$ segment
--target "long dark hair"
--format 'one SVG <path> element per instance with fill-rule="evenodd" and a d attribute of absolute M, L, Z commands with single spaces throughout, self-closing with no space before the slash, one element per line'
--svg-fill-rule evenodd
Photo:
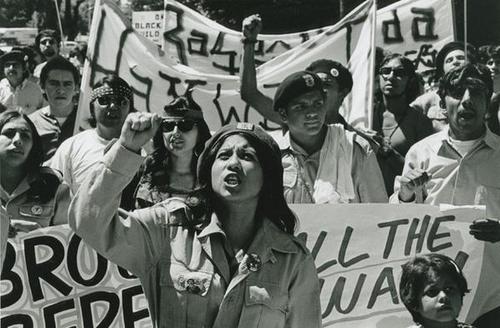
<path fill-rule="evenodd" d="M 169 184 L 168 170 L 171 164 L 171 160 L 168 149 L 166 148 L 162 130 L 159 128 L 153 138 L 153 153 L 147 157 L 144 164 L 143 177 L 153 186 L 164 186 Z M 204 148 L 206 142 L 211 136 L 209 128 L 205 121 L 203 119 L 195 121 L 198 129 L 197 141 L 193 152 L 191 164 L 191 171 L 196 179 L 196 170 L 198 158 Z"/>
<path fill-rule="evenodd" d="M 380 68 L 390 61 L 394 59 L 398 59 L 402 64 L 408 78 L 408 79 L 404 93 L 406 97 L 406 101 L 408 105 L 418 96 L 420 95 L 420 89 L 419 78 L 416 72 L 413 62 L 406 57 L 401 54 L 397 53 L 391 53 L 383 58 L 380 64 Z M 375 96 L 377 102 L 383 101 L 383 95 L 380 89 L 376 91 Z"/>
<path fill-rule="evenodd" d="M 44 157 L 44 153 L 41 138 L 37 131 L 36 127 L 28 116 L 12 109 L 11 111 L 7 111 L 0 114 L 0 132 L 6 124 L 11 121 L 19 118 L 24 120 L 28 125 L 31 131 L 32 137 L 32 147 L 29 154 L 24 163 L 24 167 L 27 172 L 34 172 L 38 171 L 41 166 L 43 162 Z"/>
<path fill-rule="evenodd" d="M 211 170 L 217 153 L 224 142 L 231 135 L 239 134 L 246 138 L 251 145 L 255 148 L 257 157 L 263 170 L 263 185 L 260 193 L 257 212 L 259 218 L 266 217 L 274 223 L 278 228 L 287 233 L 293 234 L 295 231 L 297 220 L 295 215 L 288 206 L 284 197 L 283 180 L 283 169 L 279 153 L 279 148 L 271 151 L 271 147 L 260 138 L 255 135 L 235 130 L 224 134 L 219 132 L 220 137 L 214 136 L 214 140 L 209 141 L 205 150 L 204 155 L 199 159 L 198 168 L 198 180 L 200 191 L 198 191 L 207 201 L 206 206 L 208 210 L 213 210 L 219 201 L 216 198 L 212 188 L 211 179 Z M 226 126 L 226 131 L 229 130 Z"/>

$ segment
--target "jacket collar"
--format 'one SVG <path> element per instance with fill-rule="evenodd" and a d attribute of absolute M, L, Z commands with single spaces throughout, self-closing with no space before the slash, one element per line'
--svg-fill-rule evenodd
<path fill-rule="evenodd" d="M 263 218 L 261 227 L 258 230 L 247 252 L 248 253 L 255 253 L 261 256 L 267 256 L 268 259 L 272 250 L 283 253 L 294 253 L 298 252 L 298 248 L 295 244 L 291 237 L 281 230 L 272 222 L 268 218 Z M 209 224 L 198 234 L 198 239 L 200 239 L 210 235 L 219 233 L 225 236 L 225 232 L 223 231 L 222 226 L 216 214 L 212 213 Z"/>
<path fill-rule="evenodd" d="M 276 257 L 274 256 L 274 252 L 285 253 L 297 253 L 299 249 L 290 236 L 286 233 L 282 231 L 272 222 L 268 219 L 264 217 L 262 224 L 250 246 L 247 252 L 249 254 L 256 254 L 260 256 L 263 264 L 269 261 L 276 262 Z"/>

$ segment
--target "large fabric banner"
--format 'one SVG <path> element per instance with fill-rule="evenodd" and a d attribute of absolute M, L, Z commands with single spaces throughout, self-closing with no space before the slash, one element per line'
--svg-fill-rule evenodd
<path fill-rule="evenodd" d="M 376 20 L 376 45 L 388 51 L 404 54 L 414 61 L 420 71 L 434 67 L 434 63 L 437 52 L 446 42 L 452 41 L 454 33 L 451 0 L 403 0 L 378 10 Z M 205 73 L 228 74 L 237 74 L 242 49 L 240 41 L 242 37 L 241 32 L 229 29 L 209 19 L 195 11 L 174 0 L 165 0 L 165 30 L 163 44 L 163 49 L 180 62 Z M 336 26 L 336 30 L 344 29 L 349 37 L 355 40 L 359 22 L 353 21 L 345 21 L 344 23 L 296 33 L 282 34 L 263 34 L 259 36 L 259 42 L 256 47 L 256 58 L 259 63 L 263 63 Z M 350 48 L 339 44 L 340 52 L 336 52 L 327 57 L 347 64 L 352 53 Z"/>
<path fill-rule="evenodd" d="M 483 216 L 485 212 L 472 208 L 455 208 L 444 210 L 429 205 L 408 205 L 366 204 L 362 205 L 297 205 L 293 206 L 300 219 L 299 238 L 303 238 L 314 257 L 321 284 L 321 301 L 324 327 L 372 327 L 399 328 L 408 326 L 411 322 L 410 316 L 400 301 L 397 288 L 402 264 L 414 255 L 435 252 L 443 253 L 456 260 L 467 278 L 471 292 L 465 296 L 460 319 L 470 323 L 484 313 L 500 305 L 500 285 L 495 283 L 500 275 L 500 245 L 483 243 L 472 238 L 467 231 L 472 219 Z M 27 327 L 151 327 L 145 299 L 137 279 L 100 257 L 64 225 L 40 230 L 10 239 L 0 283 L 1 299 L 1 327 L 6 328 L 21 325 Z"/>
<path fill-rule="evenodd" d="M 193 97 L 204 111 L 205 119 L 213 131 L 223 125 L 242 121 L 258 123 L 268 129 L 272 128 L 262 116 L 252 109 L 241 100 L 239 92 L 239 76 L 205 73 L 178 63 L 154 44 L 134 30 L 129 22 L 113 1 L 101 0 L 96 5 L 90 35 L 88 57 L 84 68 L 76 129 L 88 129 L 90 89 L 103 74 L 117 73 L 134 87 L 134 99 L 136 110 L 161 113 L 164 106 L 174 98 L 185 93 L 188 88 L 194 88 Z M 345 46 L 345 31 L 336 25 L 314 38 L 293 49 L 293 54 L 279 60 L 281 56 L 266 64 L 267 70 L 261 74 L 260 81 L 269 93 L 274 93 L 276 86 L 291 72 L 301 70 L 314 58 L 323 58 L 344 48 L 339 48 L 338 39 L 344 39 Z M 356 33 L 362 36 L 349 40 L 350 49 L 358 55 L 359 63 L 354 70 L 361 72 L 356 81 L 363 93 L 359 98 L 359 105 L 355 106 L 362 112 L 367 111 L 366 98 L 366 88 L 370 85 L 369 80 L 371 20 L 372 1 L 368 1 L 360 6 L 343 19 L 341 25 L 349 21 L 358 22 L 359 29 Z"/>
<path fill-rule="evenodd" d="M 137 110 L 161 113 L 164 106 L 174 98 L 185 93 L 188 88 L 194 88 L 193 97 L 203 110 L 208 124 L 213 131 L 225 124 L 243 121 L 257 123 L 269 130 L 279 128 L 276 124 L 270 123 L 240 99 L 237 73 L 241 52 L 240 33 L 226 29 L 177 3 L 166 3 L 166 25 L 171 24 L 163 34 L 166 52 L 138 33 L 112 0 L 97 0 L 90 35 L 88 56 L 82 80 L 76 131 L 89 128 L 89 96 L 92 85 L 105 73 L 116 73 L 133 85 L 135 106 Z M 267 96 L 272 97 L 279 83 L 291 72 L 302 70 L 315 59 L 332 58 L 347 65 L 353 74 L 354 80 L 353 90 L 343 106 L 343 116 L 354 125 L 369 126 L 371 117 L 370 97 L 371 91 L 372 33 L 384 49 L 405 53 L 423 68 L 433 66 L 437 49 L 453 38 L 452 18 L 450 1 L 434 0 L 405 0 L 379 10 L 377 14 L 377 30 L 373 31 L 372 1 L 368 1 L 358 7 L 336 24 L 321 29 L 286 35 L 263 35 L 257 46 L 257 60 L 264 63 L 257 69 L 259 87 Z"/>

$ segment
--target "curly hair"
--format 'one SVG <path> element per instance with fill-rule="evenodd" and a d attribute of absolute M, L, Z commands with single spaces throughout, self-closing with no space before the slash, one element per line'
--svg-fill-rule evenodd
<path fill-rule="evenodd" d="M 450 258 L 444 255 L 435 253 L 420 255 L 413 258 L 404 264 L 399 286 L 400 297 L 403 303 L 413 317 L 414 322 L 418 323 L 422 323 L 422 317 L 417 310 L 421 305 L 420 293 L 423 291 L 427 283 L 432 282 L 438 277 L 446 275 L 456 282 L 462 297 L 469 292 L 466 280 L 461 270 L 455 262 Z"/>
<path fill-rule="evenodd" d="M 489 69 L 485 66 L 481 64 L 474 64 L 466 63 L 447 72 L 441 79 L 439 85 L 438 94 L 441 100 L 439 105 L 443 108 L 445 108 L 445 97 L 455 90 L 468 88 L 469 87 L 484 89 L 486 92 L 488 103 L 493 93 L 493 83 Z"/>

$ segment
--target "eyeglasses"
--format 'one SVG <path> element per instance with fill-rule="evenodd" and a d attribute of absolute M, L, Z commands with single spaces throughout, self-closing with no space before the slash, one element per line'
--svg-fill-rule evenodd
<path fill-rule="evenodd" d="M 128 100 L 127 98 L 119 96 L 118 97 L 107 95 L 106 96 L 102 96 L 97 98 L 97 101 L 99 105 L 104 106 L 110 106 L 112 102 L 113 103 L 116 105 L 123 106 L 127 105 L 129 101 Z"/>
<path fill-rule="evenodd" d="M 49 39 L 44 39 L 40 40 L 40 44 L 47 45 L 52 45 L 56 44 L 56 40 L 55 40 L 51 38 Z"/>
<path fill-rule="evenodd" d="M 385 76 L 389 76 L 391 73 L 392 72 L 395 77 L 400 78 L 406 76 L 406 72 L 404 68 L 400 67 L 383 67 L 379 69 L 379 74 L 385 77 Z"/>
<path fill-rule="evenodd" d="M 161 128 L 163 132 L 169 132 L 173 131 L 176 125 L 181 132 L 186 132 L 191 131 L 196 123 L 194 121 L 190 120 L 163 120 L 161 124 Z"/>

